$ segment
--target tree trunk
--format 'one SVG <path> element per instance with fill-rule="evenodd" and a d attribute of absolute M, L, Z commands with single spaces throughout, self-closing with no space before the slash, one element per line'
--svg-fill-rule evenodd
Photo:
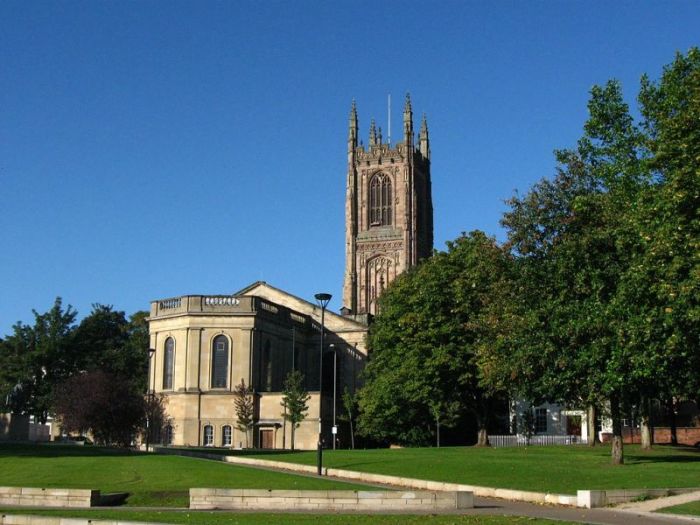
<path fill-rule="evenodd" d="M 594 447 L 597 441 L 596 423 L 596 407 L 592 404 L 588 406 L 587 415 L 587 440 L 588 446 Z"/>
<path fill-rule="evenodd" d="M 286 450 L 286 418 L 283 418 L 283 428 L 282 445 L 282 449 L 285 450 Z M 285 414 L 286 416 L 286 412 L 285 410 Z"/>
<path fill-rule="evenodd" d="M 480 447 L 486 447 L 490 446 L 490 443 L 488 437 L 487 429 L 484 427 L 480 427 L 478 431 L 478 437 L 477 446 Z"/>
<path fill-rule="evenodd" d="M 478 408 L 475 415 L 477 420 L 478 432 L 477 447 L 489 447 L 490 443 L 488 437 L 488 427 L 490 412 L 490 407 L 487 399 L 481 399 L 479 403 Z"/>
<path fill-rule="evenodd" d="M 641 402 L 640 433 L 640 439 L 641 449 L 646 450 L 650 450 L 652 447 L 652 438 L 650 422 L 650 404 L 648 399 L 644 398 Z"/>
<path fill-rule="evenodd" d="M 611 452 L 611 463 L 614 465 L 620 465 L 624 464 L 624 455 L 622 435 L 622 427 L 619 400 L 617 396 L 611 396 L 610 402 L 611 410 L 612 428 L 613 432 Z"/>
<path fill-rule="evenodd" d="M 291 428 L 291 451 L 293 452 L 295 449 L 295 428 L 296 424 L 293 422 L 292 421 Z"/>
<path fill-rule="evenodd" d="M 646 450 L 650 450 L 652 447 L 651 430 L 649 422 L 649 416 L 646 414 L 642 414 L 640 422 L 640 441 L 641 449 Z"/>
<path fill-rule="evenodd" d="M 671 445 L 678 445 L 677 434 L 676 413 L 674 400 L 671 396 L 667 402 L 669 422 L 670 424 L 670 431 Z"/>
<path fill-rule="evenodd" d="M 436 421 L 437 433 L 437 448 L 440 448 L 440 424 L 439 420 Z"/>
<path fill-rule="evenodd" d="M 353 450 L 355 449 L 354 434 L 354 430 L 353 423 L 351 415 L 349 421 L 350 429 L 351 449 Z"/>

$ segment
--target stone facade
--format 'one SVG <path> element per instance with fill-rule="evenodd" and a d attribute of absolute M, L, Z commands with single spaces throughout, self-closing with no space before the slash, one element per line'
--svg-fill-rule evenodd
<path fill-rule="evenodd" d="M 149 367 L 149 390 L 165 397 L 168 423 L 163 440 L 175 445 L 246 446 L 246 436 L 236 429 L 233 388 L 243 380 L 255 390 L 255 427 L 247 442 L 252 446 L 270 448 L 291 448 L 290 426 L 282 417 L 282 384 L 288 372 L 294 368 L 303 372 L 310 396 L 308 415 L 296 431 L 295 448 L 312 449 L 316 447 L 319 429 L 320 327 L 321 307 L 259 281 L 232 295 L 206 296 L 185 296 L 153 301 L 149 315 L 150 347 L 154 350 Z M 323 365 L 323 432 L 326 443 L 330 443 L 333 407 L 333 352 L 337 366 L 336 401 L 339 410 L 341 396 L 345 388 L 353 391 L 359 386 L 358 377 L 366 359 L 365 339 L 366 325 L 326 310 L 324 323 L 326 332 Z"/>
<path fill-rule="evenodd" d="M 371 124 L 368 146 L 358 145 L 358 119 L 354 101 L 350 112 L 348 143 L 348 165 L 346 195 L 346 265 L 343 292 L 343 306 L 350 314 L 377 314 L 377 299 L 381 293 L 396 276 L 430 255 L 433 247 L 433 217 L 430 168 L 430 152 L 427 122 L 424 115 L 417 145 L 414 145 L 413 117 L 410 99 L 407 94 L 403 115 L 403 141 L 393 145 L 382 142 L 381 127 L 378 132 L 373 120 Z"/>

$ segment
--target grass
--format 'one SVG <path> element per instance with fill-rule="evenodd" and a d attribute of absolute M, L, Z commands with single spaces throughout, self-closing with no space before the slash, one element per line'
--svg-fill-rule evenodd
<path fill-rule="evenodd" d="M 114 520 L 149 521 L 176 524 L 209 525 L 261 525 L 279 523 L 294 525 L 316 525 L 320 523 L 332 525 L 488 525 L 550 525 L 563 524 L 568 522 L 520 517 L 499 516 L 421 515 L 370 515 L 354 514 L 350 515 L 334 514 L 313 515 L 305 514 L 237 513 L 218 511 L 151 511 L 147 512 L 129 511 L 76 511 L 72 510 L 48 511 L 23 511 L 15 509 L 11 511 L 0 511 L 0 516 L 4 513 Z"/>
<path fill-rule="evenodd" d="M 686 515 L 696 516 L 700 516 L 700 500 L 674 506 L 661 509 L 656 512 L 666 513 Z"/>
<path fill-rule="evenodd" d="M 125 504 L 132 506 L 188 506 L 188 488 L 198 487 L 215 488 L 310 489 L 327 489 L 366 490 L 366 486 L 330 480 L 242 467 L 200 459 L 172 456 L 164 456 L 96 447 L 65 446 L 59 445 L 6 445 L 0 445 L 0 486 L 80 488 L 100 489 L 102 493 L 123 492 L 131 493 Z"/>
<path fill-rule="evenodd" d="M 610 446 L 549 446 L 520 448 L 480 448 L 468 447 L 324 451 L 324 465 L 328 467 L 415 478 L 495 487 L 568 494 L 575 494 L 579 489 L 672 488 L 700 486 L 700 450 L 687 447 L 655 446 L 651 451 L 643 451 L 637 446 L 625 446 L 625 466 L 610 465 Z M 261 454 L 260 459 L 292 462 L 311 465 L 316 463 L 316 452 Z"/>

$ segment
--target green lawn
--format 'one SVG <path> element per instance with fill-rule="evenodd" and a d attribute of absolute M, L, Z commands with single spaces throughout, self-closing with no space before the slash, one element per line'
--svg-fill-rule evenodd
<path fill-rule="evenodd" d="M 568 523 L 559 521 L 521 517 L 501 516 L 417 515 L 368 515 L 354 514 L 350 515 L 334 514 L 313 515 L 305 514 L 236 513 L 219 511 L 146 512 L 130 511 L 76 511 L 72 510 L 48 511 L 29 511 L 14 510 L 10 511 L 0 511 L 0 515 L 7 513 L 99 519 L 146 521 L 176 524 L 211 525 L 263 525 L 267 524 L 316 525 L 320 523 L 332 525 L 494 525 L 554 525 Z"/>
<path fill-rule="evenodd" d="M 671 507 L 664 508 L 659 510 L 658 512 L 665 513 L 680 514 L 685 515 L 700 516 L 700 500 Z"/>
<path fill-rule="evenodd" d="M 332 489 L 367 490 L 366 486 L 310 477 L 242 467 L 206 460 L 173 456 L 165 456 L 94 447 L 51 445 L 6 445 L 0 445 L 0 486 L 50 487 L 100 489 L 102 493 L 119 492 L 131 493 L 126 504 L 133 506 L 188 506 L 188 489 L 193 487 L 222 488 L 306 489 Z"/>
<path fill-rule="evenodd" d="M 472 447 L 422 448 L 324 451 L 324 465 L 329 467 L 423 479 L 496 487 L 569 494 L 575 494 L 578 489 L 700 487 L 700 450 L 680 447 L 656 446 L 650 451 L 641 451 L 638 446 L 625 446 L 625 466 L 610 466 L 610 448 L 606 446 L 591 447 L 581 446 L 552 446 L 520 448 L 476 448 Z M 316 452 L 291 453 L 259 455 L 261 459 L 293 462 L 312 465 L 316 462 Z"/>

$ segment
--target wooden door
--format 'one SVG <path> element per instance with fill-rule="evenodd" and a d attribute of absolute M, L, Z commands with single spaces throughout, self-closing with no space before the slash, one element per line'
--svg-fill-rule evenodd
<path fill-rule="evenodd" d="M 273 435 L 273 430 L 269 429 L 260 429 L 260 442 L 261 448 L 266 449 L 270 449 L 274 448 Z"/>

